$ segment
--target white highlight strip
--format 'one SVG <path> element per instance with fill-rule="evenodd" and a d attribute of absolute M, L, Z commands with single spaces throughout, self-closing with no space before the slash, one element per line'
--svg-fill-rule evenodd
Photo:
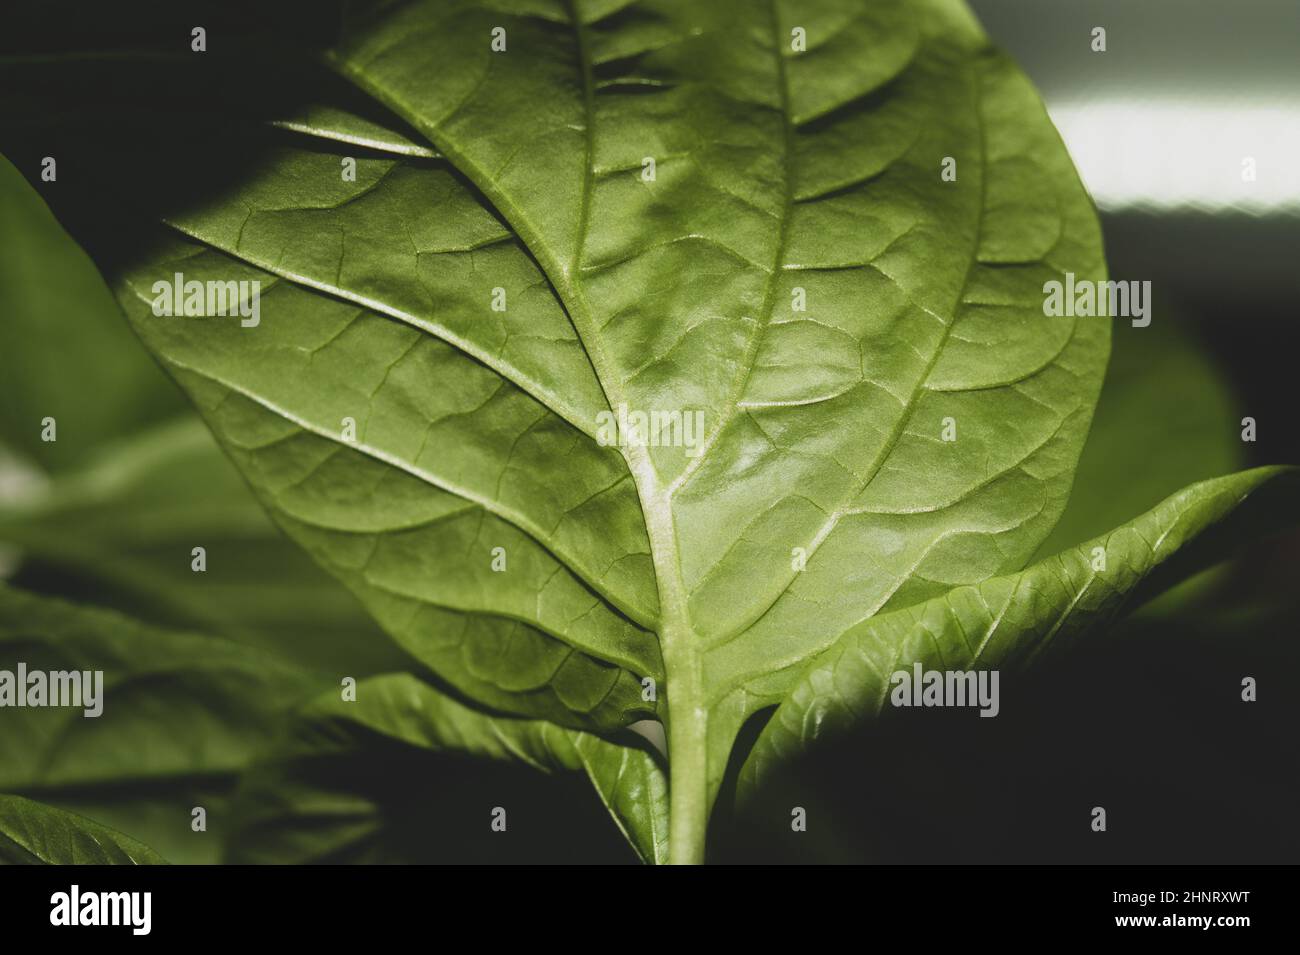
<path fill-rule="evenodd" d="M 1107 209 L 1195 207 L 1210 209 L 1234 208 L 1257 213 L 1285 210 L 1300 212 L 1300 100 L 1263 103 L 1256 101 L 1210 103 L 1175 100 L 1130 101 L 1113 99 L 1051 105 L 1049 110 L 1087 187 L 1100 207 Z M 1254 180 L 1249 179 L 1249 158 L 1254 162 Z"/>

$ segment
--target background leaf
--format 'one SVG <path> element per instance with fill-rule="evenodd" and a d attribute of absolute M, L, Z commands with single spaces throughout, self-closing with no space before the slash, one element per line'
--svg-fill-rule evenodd
<path fill-rule="evenodd" d="M 120 864 L 165 864 L 165 860 L 150 848 L 109 828 L 74 814 L 12 795 L 0 795 L 0 863 L 20 864 L 91 865 Z"/>
<path fill-rule="evenodd" d="M 0 443 L 48 470 L 60 470 L 85 460 L 96 446 L 182 411 L 182 396 L 162 377 L 121 319 L 120 313 L 93 264 L 56 221 L 44 203 L 7 159 L 0 155 L 0 243 L 8 251 L 0 260 L 0 378 L 5 384 L 0 409 Z M 42 441 L 42 421 L 47 417 L 55 419 L 58 441 Z"/>
<path fill-rule="evenodd" d="M 227 824 L 218 808 L 260 746 L 273 737 L 281 713 L 338 681 L 266 653 L 222 639 L 160 630 L 112 613 L 30 595 L 0 583 L 0 669 L 57 670 L 103 670 L 103 712 L 97 717 L 85 717 L 81 708 L 7 707 L 2 711 L 6 730 L 0 737 L 0 791 L 26 795 L 86 815 L 142 837 L 175 861 L 214 860 Z M 204 834 L 191 831 L 190 809 L 198 804 L 209 808 L 209 829 Z"/>
<path fill-rule="evenodd" d="M 288 655 L 313 668 L 356 677 L 414 665 L 370 619 L 348 592 L 322 573 L 276 529 L 201 423 L 187 416 L 102 447 L 86 465 L 58 477 L 37 492 L 0 502 L 0 538 L 15 546 L 22 562 L 10 581 L 24 588 L 109 607 L 163 626 L 197 629 Z M 192 548 L 205 549 L 206 571 L 192 571 Z"/>
<path fill-rule="evenodd" d="M 473 858 L 517 849 L 489 830 L 490 810 L 501 804 L 513 840 L 539 841 L 538 828 L 563 841 L 575 823 L 571 810 L 556 805 L 545 790 L 530 787 L 525 801 L 511 798 L 506 776 L 490 776 L 495 793 L 465 780 L 459 764 L 436 755 L 450 753 L 526 765 L 543 772 L 583 770 L 644 862 L 667 861 L 667 783 L 665 773 L 644 743 L 631 738 L 619 743 L 542 722 L 487 715 L 466 707 L 410 675 L 390 675 L 360 683 L 354 703 L 329 693 L 305 707 L 236 801 L 240 825 L 232 840 L 230 862 L 446 861 L 468 850 Z M 464 794 L 482 792 L 477 805 Z"/>
<path fill-rule="evenodd" d="M 1300 471 L 1294 468 L 1261 468 L 1187 487 L 1129 524 L 1017 573 L 960 589 L 915 608 L 870 620 L 846 632 L 825 654 L 810 663 L 762 731 L 740 775 L 740 798 L 759 787 L 766 766 L 791 757 L 820 738 L 887 713 L 891 674 L 920 662 L 925 670 L 1016 669 L 1057 643 L 1071 641 L 1112 618 L 1139 587 L 1160 588 L 1173 563 L 1204 565 L 1224 558 L 1227 541 L 1266 526 L 1278 531 L 1300 520 Z M 1105 554 L 1105 570 L 1098 570 L 1096 547 Z"/>
<path fill-rule="evenodd" d="M 1213 358 L 1206 352 L 1176 306 L 1156 304 L 1151 325 L 1142 329 L 1121 324 L 1115 333 L 1112 354 L 1091 428 L 1076 471 L 1069 502 L 1058 523 L 1039 549 L 1038 556 L 1048 556 L 1124 523 L 1188 484 L 1237 471 L 1246 464 L 1236 397 Z"/>

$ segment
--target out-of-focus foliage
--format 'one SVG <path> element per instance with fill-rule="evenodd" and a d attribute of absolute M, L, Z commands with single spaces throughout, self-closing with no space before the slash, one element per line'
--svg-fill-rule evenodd
<path fill-rule="evenodd" d="M 41 199 L 8 160 L 0 158 L 0 294 L 0 445 L 48 470 L 60 471 L 87 460 L 97 447 L 185 410 L 182 397 L 138 345 L 90 259 L 67 235 Z M 41 437 L 44 418 L 54 419 L 58 441 L 43 441 Z"/>
<path fill-rule="evenodd" d="M 1203 352 L 1174 307 L 1161 307 L 1148 327 L 1136 328 L 1121 322 L 1113 334 L 1111 356 L 1088 438 L 1076 470 L 1070 500 L 1058 524 L 1038 550 L 1042 557 L 1080 543 L 1136 516 L 1179 489 L 1197 481 L 1227 474 L 1244 466 L 1245 456 L 1239 436 L 1239 409 L 1220 368 Z"/>
<path fill-rule="evenodd" d="M 86 818 L 17 796 L 0 795 L 0 864 L 52 864 L 65 865 L 158 864 L 166 861 L 151 849 L 124 835 Z"/>

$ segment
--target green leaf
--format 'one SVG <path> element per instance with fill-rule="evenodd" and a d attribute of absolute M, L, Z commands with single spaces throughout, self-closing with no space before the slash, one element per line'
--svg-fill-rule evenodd
<path fill-rule="evenodd" d="M 0 260 L 0 376 L 5 396 L 0 405 L 0 443 L 50 470 L 60 470 L 87 458 L 98 444 L 182 410 L 181 396 L 140 349 L 93 264 L 56 221 L 41 198 L 10 162 L 0 155 L 0 246 L 7 250 Z M 48 418 L 53 420 L 52 440 L 43 440 Z"/>
<path fill-rule="evenodd" d="M 1110 620 L 1137 591 L 1154 591 L 1193 569 L 1225 558 L 1234 540 L 1250 538 L 1266 527 L 1277 532 L 1300 521 L 1300 468 L 1259 468 L 1192 485 L 1120 528 L 1012 574 L 957 589 L 921 605 L 873 618 L 847 630 L 831 648 L 807 664 L 764 728 L 741 771 L 738 793 L 741 800 L 761 785 L 767 769 L 806 750 L 818 740 L 888 714 L 892 675 L 920 663 L 924 670 L 1014 669 L 1025 665 L 1056 645 L 1073 641 Z"/>
<path fill-rule="evenodd" d="M 17 864 L 90 865 L 123 864 L 165 864 L 165 860 L 150 848 L 116 831 L 84 817 L 17 796 L 0 794 L 0 863 Z"/>
<path fill-rule="evenodd" d="M 438 158 L 436 151 L 418 140 L 418 134 L 394 128 L 394 124 L 381 122 L 329 103 L 310 103 L 302 106 L 284 118 L 272 121 L 272 125 L 291 132 L 352 145 L 375 151 L 413 157 Z"/>
<path fill-rule="evenodd" d="M 97 717 L 84 716 L 85 707 L 25 706 L 0 708 L 0 791 L 23 794 L 82 812 L 146 836 L 176 860 L 200 858 L 215 851 L 225 824 L 207 796 L 224 797 L 258 749 L 274 737 L 280 714 L 338 682 L 276 657 L 230 641 L 149 627 L 115 613 L 76 607 L 62 601 L 33 596 L 0 583 L 0 669 L 15 673 L 22 662 L 28 671 L 102 671 L 102 710 Z M 190 830 L 190 808 L 198 804 L 210 808 L 209 832 L 197 835 Z"/>
<path fill-rule="evenodd" d="M 667 786 L 664 772 L 644 745 L 629 739 L 621 744 L 545 722 L 488 715 L 465 706 L 409 674 L 375 677 L 356 686 L 356 701 L 347 702 L 332 692 L 305 706 L 235 804 L 240 825 L 231 842 L 231 862 L 395 861 L 411 861 L 412 827 L 425 831 L 420 839 L 466 826 L 462 818 L 444 818 L 429 804 L 432 793 L 446 784 L 431 772 L 431 753 L 459 753 L 496 761 L 518 762 L 545 772 L 585 771 L 618 825 L 645 862 L 667 861 Z M 366 771 L 363 758 L 400 768 L 400 800 L 384 790 L 385 775 Z M 409 827 L 392 818 L 394 802 L 417 806 Z M 481 829 L 489 830 L 485 805 Z"/>
<path fill-rule="evenodd" d="M 583 729 L 611 730 L 649 715 L 639 681 L 664 681 L 683 858 L 699 858 L 705 815 L 725 770 L 731 740 L 754 705 L 748 687 L 827 647 L 848 624 L 1023 565 L 1059 515 L 1100 382 L 1108 335 L 1106 322 L 1043 317 L 1043 283 L 1064 273 L 1103 275 L 1095 216 L 1034 93 L 956 2 L 792 7 L 758 4 L 559 7 L 506 15 L 488 5 L 411 3 L 356 25 L 333 59 L 339 71 L 425 136 L 446 162 L 410 157 L 359 159 L 355 183 L 340 175 L 337 155 L 287 146 L 272 150 L 240 187 L 169 216 L 180 238 L 122 280 L 123 302 L 143 338 L 189 392 L 282 525 L 359 595 L 405 647 L 478 703 Z M 261 324 L 155 317 L 156 284 L 180 271 L 188 279 L 261 281 Z M 696 441 L 602 444 L 602 413 L 624 409 L 704 417 Z M 509 53 L 490 52 L 492 26 L 506 27 Z M 790 49 L 794 26 L 808 30 L 808 53 Z M 492 571 L 493 547 L 505 548 L 508 571 Z M 947 156 L 958 160 L 956 183 L 939 175 Z M 940 441 L 947 419 L 955 420 L 961 440 Z M 645 156 L 657 157 L 654 182 L 642 180 Z M 492 310 L 494 289 L 505 289 L 506 311 Z M 356 441 L 343 438 L 344 418 L 357 421 Z"/>

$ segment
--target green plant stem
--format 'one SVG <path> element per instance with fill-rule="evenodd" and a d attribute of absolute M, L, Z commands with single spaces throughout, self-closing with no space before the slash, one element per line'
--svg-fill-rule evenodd
<path fill-rule="evenodd" d="M 703 862 L 708 818 L 707 721 L 700 648 L 690 623 L 685 589 L 681 575 L 670 489 L 662 485 L 645 448 L 629 448 L 627 457 L 641 498 L 659 590 L 660 610 L 660 642 L 667 679 L 667 714 L 669 778 L 669 861 L 673 864 L 699 864 Z"/>
<path fill-rule="evenodd" d="M 661 635 L 666 670 L 671 674 L 668 703 L 669 813 L 669 861 L 673 864 L 699 864 L 703 862 L 708 818 L 707 711 L 702 702 L 702 671 L 698 649 L 691 632 L 672 632 L 666 627 Z"/>

